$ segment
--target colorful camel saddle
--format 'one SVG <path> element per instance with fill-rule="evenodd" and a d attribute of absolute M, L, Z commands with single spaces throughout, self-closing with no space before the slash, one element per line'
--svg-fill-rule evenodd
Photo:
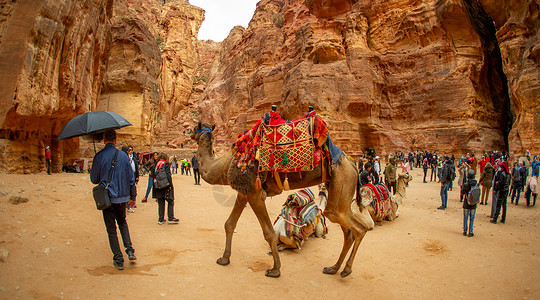
<path fill-rule="evenodd" d="M 313 193 L 309 188 L 305 188 L 289 195 L 283 206 L 281 213 L 275 221 L 274 225 L 281 216 L 285 221 L 285 232 L 288 237 L 293 237 L 298 248 L 299 248 L 305 238 L 309 236 L 313 233 L 314 229 L 318 222 L 322 222 L 327 234 L 327 227 L 325 223 L 325 219 L 322 211 L 315 202 Z M 309 228 L 310 232 L 306 232 L 306 228 Z M 315 226 L 307 226 L 312 224 Z"/>
<path fill-rule="evenodd" d="M 268 171 L 275 172 L 288 172 L 309 171 L 319 164 L 323 157 L 334 162 L 340 156 L 341 151 L 331 143 L 328 133 L 328 127 L 322 118 L 314 112 L 307 114 L 299 120 L 293 121 L 282 119 L 280 115 L 274 112 L 269 112 L 259 120 L 255 126 L 238 137 L 237 141 L 233 145 L 234 155 L 233 164 L 243 169 L 254 167 L 258 161 L 258 170 L 262 172 Z"/>
<path fill-rule="evenodd" d="M 360 189 L 360 193 L 362 201 L 363 206 L 371 205 L 375 211 L 375 216 L 378 218 L 383 218 L 389 215 L 391 211 L 391 202 L 397 203 L 392 198 L 387 188 L 384 184 L 380 184 L 374 185 L 370 184 L 366 184 Z"/>

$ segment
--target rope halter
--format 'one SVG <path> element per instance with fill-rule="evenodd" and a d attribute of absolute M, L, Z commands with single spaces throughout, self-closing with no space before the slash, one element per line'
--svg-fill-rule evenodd
<path fill-rule="evenodd" d="M 200 133 L 199 137 L 197 139 L 198 142 L 200 142 L 200 139 L 204 133 L 211 133 L 212 131 L 211 129 L 207 128 L 202 128 L 194 132 L 195 136 L 199 133 Z"/>

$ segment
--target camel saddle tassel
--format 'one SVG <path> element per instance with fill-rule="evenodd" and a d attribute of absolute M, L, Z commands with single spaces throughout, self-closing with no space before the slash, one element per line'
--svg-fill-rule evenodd
<path fill-rule="evenodd" d="M 274 171 L 274 177 L 277 185 L 280 190 L 283 190 L 284 189 L 282 184 L 281 181 L 279 174 L 277 171 Z"/>
<path fill-rule="evenodd" d="M 262 187 L 261 179 L 260 178 L 258 174 L 257 173 L 257 177 L 255 182 L 255 186 L 256 190 L 260 190 Z"/>
<path fill-rule="evenodd" d="M 289 191 L 290 189 L 290 188 L 287 175 L 285 175 L 285 179 L 283 185 L 283 187 L 285 191 Z"/>

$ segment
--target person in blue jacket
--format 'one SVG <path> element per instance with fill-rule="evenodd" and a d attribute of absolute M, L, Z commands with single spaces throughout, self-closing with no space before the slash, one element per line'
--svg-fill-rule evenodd
<path fill-rule="evenodd" d="M 99 183 L 106 185 L 115 154 L 117 155 L 115 167 L 112 172 L 111 179 L 109 183 L 109 194 L 112 205 L 109 208 L 102 210 L 104 222 L 107 230 L 110 247 L 113 254 L 113 265 L 119 270 L 123 270 L 124 259 L 117 236 L 116 223 L 120 232 L 129 260 L 136 260 L 126 219 L 126 205 L 130 198 L 131 186 L 135 185 L 135 180 L 134 173 L 127 154 L 117 149 L 115 145 L 116 141 L 116 131 L 109 129 L 104 134 L 105 148 L 98 152 L 94 158 L 90 175 L 91 182 L 95 184 Z"/>

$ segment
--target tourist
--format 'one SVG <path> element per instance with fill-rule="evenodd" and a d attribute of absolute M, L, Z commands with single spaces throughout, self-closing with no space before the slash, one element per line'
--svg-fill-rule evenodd
<path fill-rule="evenodd" d="M 364 166 L 365 169 L 362 172 L 360 176 L 360 185 L 363 186 L 369 183 L 372 183 L 371 172 L 371 165 L 368 161 Z"/>
<path fill-rule="evenodd" d="M 149 174 L 149 176 L 147 188 L 145 195 L 141 202 L 145 203 L 149 194 L 152 189 L 153 185 L 153 180 L 155 175 L 153 171 L 156 163 L 158 159 L 158 152 L 154 152 L 152 155 L 152 158 L 147 161 L 144 165 L 144 167 Z"/>
<path fill-rule="evenodd" d="M 502 161 L 500 159 L 496 159 L 495 162 L 495 168 L 493 169 L 496 169 L 494 176 L 492 188 L 492 201 L 490 217 L 492 219 L 495 214 L 497 205 L 498 189 L 498 188 L 494 183 L 495 178 L 502 172 L 502 168 L 501 165 Z"/>
<path fill-rule="evenodd" d="M 428 158 L 424 158 L 422 165 L 423 166 L 423 170 L 424 174 L 423 183 L 427 183 L 426 179 L 428 167 L 429 167 Z"/>
<path fill-rule="evenodd" d="M 405 174 L 409 174 L 410 166 L 409 162 L 407 158 L 405 158 L 401 163 L 402 173 Z"/>
<path fill-rule="evenodd" d="M 380 180 L 381 169 L 380 164 L 380 157 L 378 156 L 376 156 L 372 167 L 374 174 L 374 184 L 378 184 Z"/>
<path fill-rule="evenodd" d="M 51 170 L 51 161 L 50 150 L 49 146 L 46 146 L 45 153 L 45 158 L 47 166 L 47 171 L 46 171 L 48 175 L 51 175 L 50 168 Z"/>
<path fill-rule="evenodd" d="M 441 171 L 439 174 L 439 181 L 441 185 L 441 189 L 440 192 L 442 205 L 437 209 L 444 210 L 447 208 L 448 190 L 450 183 L 454 179 L 455 175 L 455 168 L 451 161 L 449 160 L 448 156 L 444 156 L 442 160 L 442 165 Z"/>
<path fill-rule="evenodd" d="M 531 167 L 531 176 L 536 176 L 536 177 L 540 176 L 539 172 L 540 166 L 540 162 L 538 159 L 537 161 L 537 156 L 534 156 L 532 161 L 530 165 Z"/>
<path fill-rule="evenodd" d="M 527 188 L 525 194 L 526 201 L 526 205 L 528 206 L 530 205 L 530 201 L 531 193 L 533 198 L 533 202 L 532 206 L 535 206 L 537 196 L 538 192 L 537 183 L 538 185 L 538 176 L 530 176 L 527 182 Z"/>
<path fill-rule="evenodd" d="M 193 169 L 193 173 L 195 181 L 195 185 L 200 185 L 200 178 L 199 167 L 199 163 L 197 157 L 197 153 L 195 152 L 193 152 L 193 156 L 191 160 Z"/>
<path fill-rule="evenodd" d="M 128 156 L 121 151 L 118 151 L 115 146 L 117 136 L 114 130 L 109 129 L 104 134 L 104 139 L 105 147 L 94 156 L 90 177 L 92 183 L 106 185 L 113 160 L 116 155 L 116 161 L 108 187 L 111 203 L 111 207 L 102 210 L 104 222 L 107 230 L 110 248 L 113 254 L 113 265 L 119 270 L 124 270 L 123 266 L 124 260 L 117 236 L 117 223 L 126 252 L 130 261 L 136 260 L 130 237 L 128 226 L 126 219 L 126 204 L 129 200 L 132 188 L 135 184 L 135 177 Z"/>
<path fill-rule="evenodd" d="M 525 177 L 526 171 L 524 167 L 522 166 L 524 165 L 523 161 L 519 161 L 519 163 L 513 168 L 512 173 L 512 184 L 511 203 L 514 203 L 514 198 L 515 200 L 515 204 L 517 207 L 519 200 L 521 191 L 522 191 L 524 184 Z"/>
<path fill-rule="evenodd" d="M 391 190 L 395 196 L 396 190 L 397 170 L 397 168 L 395 164 L 395 159 L 393 156 L 389 161 L 388 165 L 386 166 L 385 173 L 385 182 L 387 187 L 390 192 Z"/>
<path fill-rule="evenodd" d="M 497 188 L 497 202 L 495 214 L 493 215 L 493 219 L 490 220 L 490 222 L 496 224 L 502 207 L 502 214 L 500 222 L 504 224 L 506 220 L 507 199 L 509 187 L 509 182 L 510 182 L 509 178 L 510 174 L 509 174 L 507 162 L 503 161 L 501 164 L 501 171 L 497 173 L 495 177 L 494 184 Z"/>
<path fill-rule="evenodd" d="M 490 191 L 492 186 L 494 173 L 494 169 L 490 162 L 488 160 L 483 168 L 483 172 L 481 174 L 479 182 L 482 186 L 481 199 L 480 205 L 488 205 L 488 200 Z"/>
<path fill-rule="evenodd" d="M 430 160 L 431 174 L 430 178 L 430 182 L 434 180 L 437 181 L 437 156 L 435 155 L 433 155 Z"/>
<path fill-rule="evenodd" d="M 191 161 L 188 159 L 186 159 L 185 167 L 186 169 L 186 175 L 191 176 Z"/>
<path fill-rule="evenodd" d="M 176 174 L 177 165 L 176 164 L 175 158 L 174 156 L 172 160 L 171 158 L 171 168 L 172 172 L 170 173 L 175 174 Z"/>
<path fill-rule="evenodd" d="M 185 170 L 184 159 L 181 159 L 179 163 L 180 165 L 181 171 L 181 175 L 184 175 Z"/>
<path fill-rule="evenodd" d="M 157 188 L 154 183 L 153 192 L 153 198 L 156 198 L 158 203 L 158 224 L 161 225 L 165 223 L 164 214 L 165 216 L 165 200 L 167 203 L 167 209 L 168 223 L 175 224 L 179 223 L 179 219 L 174 217 L 174 189 L 169 165 L 167 161 L 167 157 L 165 153 L 161 153 L 158 158 L 157 162 L 154 166 L 153 170 L 153 174 L 157 175 L 157 172 L 165 172 L 169 185 L 163 188 Z"/>
<path fill-rule="evenodd" d="M 473 229 L 477 205 L 475 204 L 472 205 L 468 203 L 468 197 L 466 196 L 463 202 L 463 210 L 464 214 L 463 225 L 463 235 L 466 236 L 468 232 L 469 237 L 474 237 Z M 472 187 L 477 185 L 477 181 L 474 179 L 475 175 L 474 170 L 470 169 L 467 174 L 467 179 L 463 185 L 462 190 L 466 195 L 470 192 Z"/>
<path fill-rule="evenodd" d="M 127 207 L 127 211 L 131 213 L 135 213 L 134 208 L 136 208 L 136 200 L 137 192 L 136 185 L 138 184 L 139 178 L 139 163 L 138 159 L 133 153 L 133 147 L 130 145 L 126 146 L 123 146 L 122 149 L 128 156 L 130 164 L 134 173 L 135 181 L 135 185 L 132 186 L 133 190 L 130 194 L 130 200 L 128 203 Z"/>
<path fill-rule="evenodd" d="M 458 180 L 458 184 L 460 188 L 460 202 L 464 201 L 463 200 L 463 195 L 462 191 L 463 185 L 466 181 L 467 176 L 469 168 L 469 166 L 466 160 L 462 160 L 461 163 L 461 165 L 458 170 L 459 175 Z"/>

